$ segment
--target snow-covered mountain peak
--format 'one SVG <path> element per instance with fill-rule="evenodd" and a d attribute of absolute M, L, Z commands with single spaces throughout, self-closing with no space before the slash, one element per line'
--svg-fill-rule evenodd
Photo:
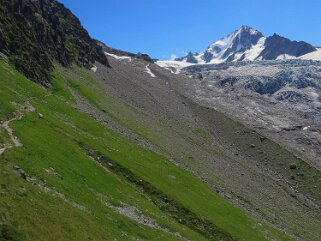
<path fill-rule="evenodd" d="M 259 31 L 254 29 L 249 26 L 244 25 L 239 28 L 240 31 L 244 31 L 248 32 L 253 35 L 258 34 L 258 33 L 261 34 Z"/>
<path fill-rule="evenodd" d="M 228 62 L 248 61 L 265 60 L 273 60 L 296 59 L 301 57 L 299 56 L 305 56 L 305 58 L 315 58 L 320 56 L 317 48 L 303 41 L 297 42 L 275 34 L 269 37 L 265 37 L 262 33 L 248 26 L 241 26 L 240 28 L 232 32 L 226 36 L 210 44 L 204 51 L 194 54 L 190 52 L 185 56 L 181 58 L 175 59 L 175 61 L 162 61 L 161 65 L 172 66 L 172 65 L 179 66 L 203 64 L 218 64 Z"/>
<path fill-rule="evenodd" d="M 257 30 L 254 29 L 248 26 L 242 25 L 244 26 L 242 26 L 229 34 L 225 37 L 220 40 L 226 39 L 235 40 L 233 39 L 238 39 L 240 40 L 245 37 L 246 39 L 247 37 L 256 36 L 263 37 L 263 34 Z"/>
<path fill-rule="evenodd" d="M 243 54 L 257 44 L 261 38 L 264 38 L 263 34 L 258 31 L 247 26 L 241 26 L 240 28 L 229 34 L 225 37 L 215 42 L 208 47 L 206 51 L 203 52 L 201 57 L 206 63 L 210 63 L 229 62 L 238 60 L 248 56 L 243 56 Z"/>
<path fill-rule="evenodd" d="M 255 59 L 259 55 L 260 51 L 265 42 L 265 38 L 262 33 L 248 26 L 243 26 L 224 37 L 213 43 L 204 51 L 198 54 L 192 54 L 190 53 L 186 56 L 176 60 L 178 61 L 197 64 L 203 64 L 210 63 L 215 64 L 225 62 L 229 62 L 242 60 L 246 60 L 250 61 Z"/>

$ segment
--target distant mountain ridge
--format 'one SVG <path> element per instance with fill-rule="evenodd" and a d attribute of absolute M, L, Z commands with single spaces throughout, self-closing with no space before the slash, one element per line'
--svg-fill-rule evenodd
<path fill-rule="evenodd" d="M 102 42 L 97 40 L 97 44 L 102 47 L 103 51 L 106 53 L 113 54 L 121 56 L 126 56 L 135 58 L 142 59 L 148 62 L 152 63 L 156 62 L 148 55 L 143 53 L 137 53 L 137 54 L 125 51 L 108 46 Z"/>
<path fill-rule="evenodd" d="M 215 64 L 227 62 L 264 60 L 290 59 L 299 57 L 315 51 L 318 49 L 305 41 L 292 41 L 284 37 L 275 34 L 269 37 L 265 37 L 262 33 L 248 26 L 241 26 L 240 28 L 229 34 L 225 37 L 213 43 L 203 52 L 194 54 L 190 52 L 185 56 L 181 58 L 177 58 L 176 61 L 194 64 Z"/>

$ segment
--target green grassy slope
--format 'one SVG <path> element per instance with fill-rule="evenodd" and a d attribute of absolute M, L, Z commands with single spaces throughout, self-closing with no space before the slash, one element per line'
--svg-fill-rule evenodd
<path fill-rule="evenodd" d="M 145 150 L 134 143 L 107 128 L 88 116 L 78 111 L 69 104 L 74 101 L 70 93 L 64 89 L 62 80 L 55 76 L 54 94 L 33 83 L 14 70 L 5 60 L 0 61 L 0 83 L 1 87 L 0 104 L 0 117 L 1 121 L 13 118 L 18 107 L 24 107 L 28 101 L 36 108 L 35 112 L 22 111 L 24 115 L 21 120 L 14 121 L 10 124 L 23 146 L 7 150 L 0 158 L 0 239 L 9 240 L 160 240 L 179 240 L 183 239 L 198 240 L 290 240 L 285 234 L 257 222 L 213 192 L 194 176 L 180 169 L 162 157 L 150 151 Z M 116 211 L 119 207 L 136 207 L 137 215 L 151 218 L 158 228 L 149 227 L 123 215 Z M 70 80 L 72 85 L 94 101 L 100 101 L 86 87 Z"/>
<path fill-rule="evenodd" d="M 121 88 L 117 89 L 123 95 L 118 95 L 108 90 L 114 88 L 113 82 L 119 81 L 114 73 L 119 73 L 129 80 L 121 87 L 125 88 L 133 83 L 144 83 L 143 77 L 132 75 L 135 70 L 127 65 L 113 61 L 110 73 L 98 79 L 103 70 L 97 74 L 77 67 L 67 69 L 56 68 L 55 75 L 57 80 L 55 93 L 72 99 L 69 89 L 89 102 L 94 110 L 89 112 L 94 114 L 98 112 L 124 127 L 158 147 L 157 151 L 174 161 L 181 167 L 188 169 L 204 180 L 214 190 L 219 191 L 221 196 L 225 191 L 227 199 L 233 195 L 237 202 L 241 201 L 244 208 L 252 214 L 284 230 L 291 235 L 301 239 L 320 240 L 320 216 L 318 210 L 314 208 L 320 203 L 320 187 L 319 182 L 321 174 L 318 170 L 310 166 L 304 161 L 274 142 L 264 137 L 260 134 L 210 108 L 203 107 L 186 98 L 181 100 L 191 108 L 194 115 L 199 118 L 196 123 L 184 122 L 185 120 L 175 123 L 170 115 L 168 119 L 154 118 L 155 114 L 149 112 L 135 105 L 135 101 L 139 101 L 139 97 L 134 86 L 133 91 L 136 95 L 132 97 L 134 103 L 123 98 L 127 93 L 122 93 Z M 222 169 L 224 159 L 234 170 Z M 146 88 L 159 101 L 157 94 L 147 87 L 149 82 L 141 88 Z M 312 199 L 316 205 L 307 206 Z M 289 167 L 293 164 L 297 165 L 295 169 Z M 231 196 L 228 191 L 231 187 Z M 161 77 L 161 72 L 156 74 Z M 213 160 L 218 162 L 212 164 Z M 93 76 L 98 76 L 96 80 Z"/>

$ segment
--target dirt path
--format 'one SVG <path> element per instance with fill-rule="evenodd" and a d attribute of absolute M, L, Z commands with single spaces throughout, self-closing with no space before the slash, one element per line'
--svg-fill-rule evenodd
<path fill-rule="evenodd" d="M 0 156 L 7 150 L 16 147 L 21 147 L 23 146 L 19 139 L 14 135 L 13 130 L 9 125 L 12 122 L 18 120 L 19 120 L 25 115 L 22 113 L 29 112 L 34 112 L 35 110 L 35 108 L 28 102 L 26 102 L 26 104 L 20 108 L 19 108 L 17 112 L 15 112 L 15 117 L 11 119 L 0 124 L 0 128 L 2 128 L 6 130 L 10 138 L 10 142 L 12 143 L 7 143 L 3 146 L 5 147 L 0 148 Z"/>

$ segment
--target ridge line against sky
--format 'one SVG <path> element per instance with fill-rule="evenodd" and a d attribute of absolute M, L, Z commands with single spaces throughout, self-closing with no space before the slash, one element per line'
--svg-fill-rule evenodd
<path fill-rule="evenodd" d="M 164 59 L 169 59 L 174 56 L 180 57 L 190 51 L 194 53 L 202 51 L 213 42 L 223 37 L 243 25 L 247 25 L 261 32 L 267 37 L 276 33 L 292 40 L 305 41 L 316 46 L 321 46 L 321 20 L 320 15 L 321 1 L 315 0 L 300 1 L 296 0 L 271 0 L 267 1 L 249 0 L 228 0 L 222 1 L 210 0 L 104 0 L 59 0 L 77 16 L 90 35 L 112 47 L 136 53 L 139 52 L 146 53 L 155 58 Z"/>

